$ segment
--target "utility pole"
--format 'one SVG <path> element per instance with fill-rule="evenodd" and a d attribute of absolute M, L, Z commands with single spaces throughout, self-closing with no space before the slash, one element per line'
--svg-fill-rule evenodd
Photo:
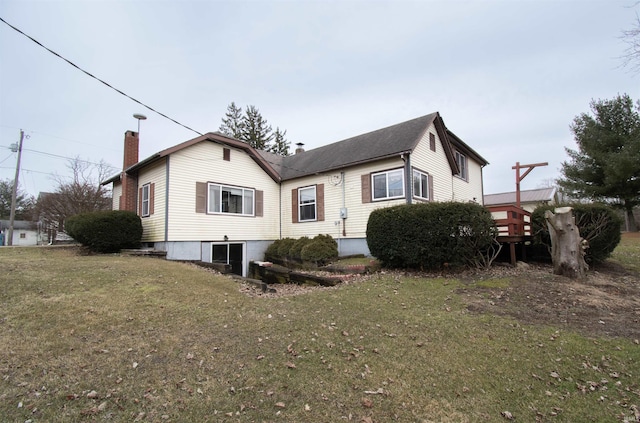
<path fill-rule="evenodd" d="M 19 175 L 21 158 L 22 146 L 23 141 L 24 137 L 24 132 L 21 128 L 20 133 L 20 139 L 17 150 L 18 153 L 16 169 L 13 187 L 11 208 L 10 215 L 10 220 L 8 233 L 7 240 L 7 246 L 12 246 L 16 206 Z"/>

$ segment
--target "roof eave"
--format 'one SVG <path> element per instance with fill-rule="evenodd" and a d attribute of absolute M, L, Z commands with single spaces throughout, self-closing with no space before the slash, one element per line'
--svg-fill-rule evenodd
<path fill-rule="evenodd" d="M 253 147 L 245 142 L 234 139 L 218 133 L 211 133 L 211 132 L 158 152 L 141 161 L 140 161 L 124 170 L 124 173 L 131 174 L 135 174 L 142 168 L 148 165 L 183 149 L 198 143 L 205 141 L 209 141 L 245 151 L 275 182 L 280 182 L 281 178 L 279 174 L 266 159 L 259 155 Z M 117 175 L 103 182 L 103 185 L 119 180 L 122 175 Z"/>
<path fill-rule="evenodd" d="M 352 162 L 339 166 L 331 167 L 323 169 L 318 171 L 296 175 L 282 179 L 283 182 L 314 175 L 317 175 L 332 172 L 349 168 L 356 166 L 370 163 L 404 155 L 405 154 L 411 154 L 414 150 L 405 150 L 403 151 L 395 152 L 391 154 L 387 154 L 385 155 Z"/>

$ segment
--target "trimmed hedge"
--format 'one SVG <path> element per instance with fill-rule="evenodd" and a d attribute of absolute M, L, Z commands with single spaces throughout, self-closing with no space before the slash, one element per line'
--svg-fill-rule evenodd
<path fill-rule="evenodd" d="M 274 241 L 267 249 L 265 253 L 265 259 L 269 260 L 278 259 L 286 259 L 288 258 L 300 260 L 319 262 L 338 257 L 337 242 L 329 235 L 318 235 L 313 238 L 305 236 L 298 239 L 284 238 Z"/>
<path fill-rule="evenodd" d="M 400 268 L 412 268 L 426 270 L 434 270 L 446 267 L 477 266 L 479 256 L 485 253 L 493 244 L 497 235 L 497 229 L 489 211 L 477 203 L 442 202 L 393 206 L 375 210 L 370 215 L 367 226 L 367 241 L 370 251 L 385 267 Z"/>
<path fill-rule="evenodd" d="M 303 246 L 301 253 L 301 258 L 306 261 L 321 262 L 330 259 L 338 257 L 339 253 L 337 247 L 337 242 L 329 235 L 323 235 L 321 234 L 314 237 L 310 242 Z"/>
<path fill-rule="evenodd" d="M 291 247 L 288 252 L 288 256 L 292 258 L 298 259 L 302 259 L 302 251 L 303 247 L 310 243 L 312 239 L 306 236 L 304 236 L 294 241 Z"/>
<path fill-rule="evenodd" d="M 101 211 L 79 214 L 68 218 L 65 223 L 66 232 L 74 239 L 95 252 L 102 253 L 112 253 L 127 248 L 136 248 L 140 246 L 143 229 L 140 218 L 136 213 L 128 211 Z"/>
<path fill-rule="evenodd" d="M 565 206 L 572 207 L 576 221 L 581 237 L 588 241 L 589 247 L 586 251 L 585 260 L 589 265 L 602 263 L 609 257 L 620 241 L 621 237 L 620 229 L 622 222 L 612 207 L 602 204 L 578 204 L 550 205 L 538 206 L 531 215 L 532 239 L 531 255 L 535 260 L 551 261 L 551 243 L 547 225 L 544 214 L 547 210 L 552 211 L 556 208 Z"/>

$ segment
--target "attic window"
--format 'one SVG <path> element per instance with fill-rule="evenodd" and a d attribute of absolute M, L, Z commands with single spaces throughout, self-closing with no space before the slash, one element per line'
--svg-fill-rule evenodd
<path fill-rule="evenodd" d="M 457 151 L 455 151 L 455 159 L 458 166 L 459 172 L 456 176 L 457 176 L 466 181 L 468 180 L 468 169 L 467 160 L 466 156 L 461 153 Z"/>
<path fill-rule="evenodd" d="M 230 161 L 230 149 L 228 148 L 223 148 L 223 160 L 228 161 Z"/>
<path fill-rule="evenodd" d="M 430 149 L 435 152 L 436 150 L 436 141 L 435 136 L 433 133 L 429 133 Z"/>

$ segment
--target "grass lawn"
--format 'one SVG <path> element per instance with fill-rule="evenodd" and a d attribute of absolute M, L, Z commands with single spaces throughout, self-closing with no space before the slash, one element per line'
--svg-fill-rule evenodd
<path fill-rule="evenodd" d="M 247 294 L 248 289 L 237 281 L 189 264 L 146 258 L 111 255 L 84 256 L 69 248 L 0 248 L 0 421 L 9 422 L 145 421 L 150 422 L 497 422 L 512 420 L 523 422 L 635 421 L 640 405 L 640 347 L 634 339 L 587 337 L 560 327 L 525 324 L 508 317 L 468 312 L 458 292 L 463 283 L 454 276 L 443 278 L 388 272 L 333 288 L 319 288 L 297 295 L 263 297 Z M 639 256 L 640 239 L 620 245 L 624 252 L 614 258 Z M 502 287 L 503 281 L 481 281 L 482 285 Z"/>

